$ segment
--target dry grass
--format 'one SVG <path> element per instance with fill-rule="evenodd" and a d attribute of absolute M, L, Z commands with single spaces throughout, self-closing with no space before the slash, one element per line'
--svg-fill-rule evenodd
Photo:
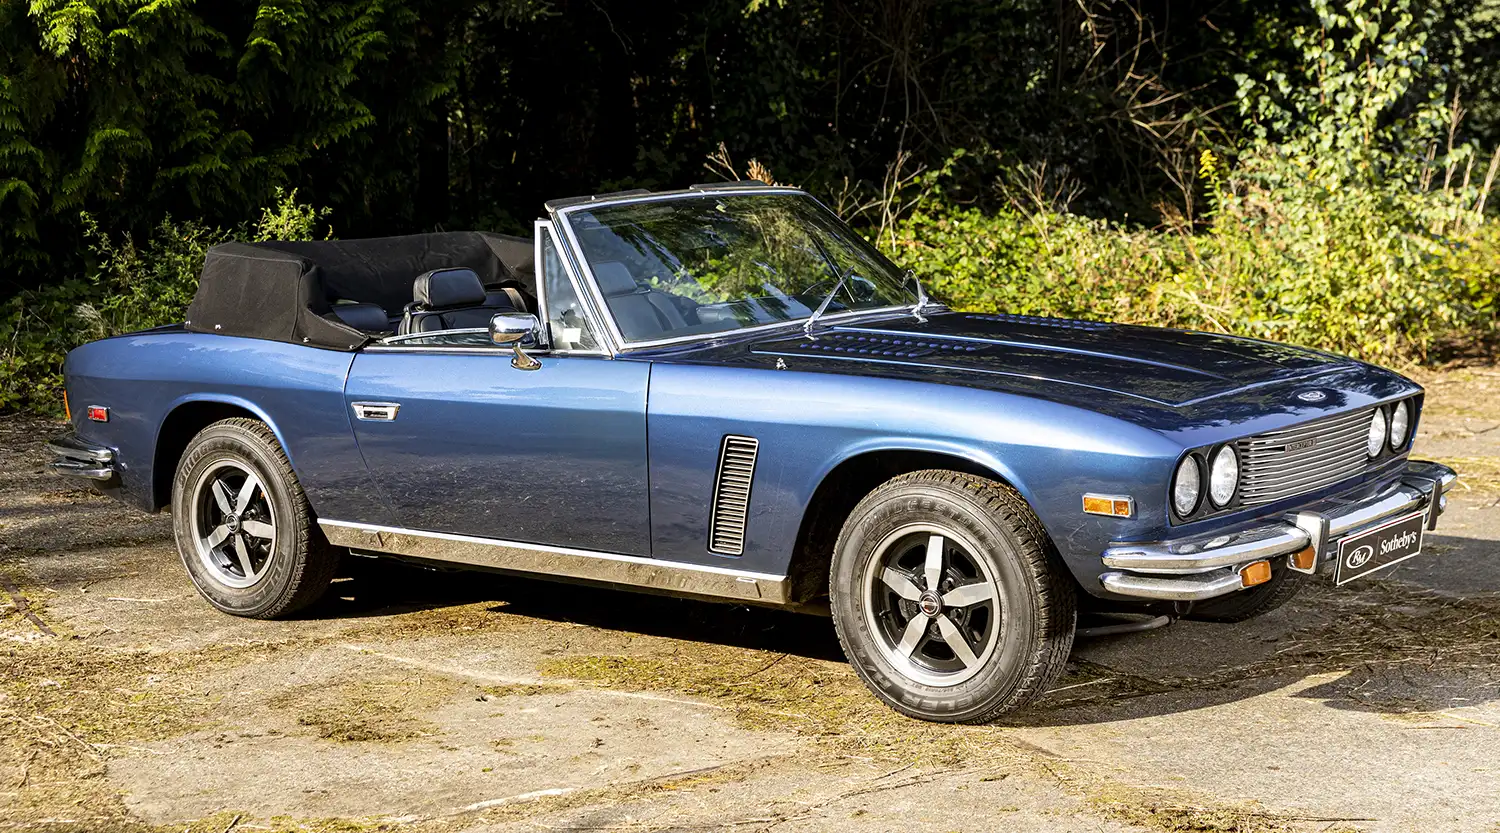
<path fill-rule="evenodd" d="M 1459 479 L 1451 494 L 1469 494 L 1486 497 L 1500 495 L 1500 457 L 1452 457 L 1439 460 L 1459 473 Z"/>
<path fill-rule="evenodd" d="M 268 705 L 296 715 L 296 724 L 312 729 L 320 738 L 337 742 L 362 742 L 393 743 L 436 734 L 439 728 L 414 714 L 456 697 L 463 686 L 447 678 L 430 676 L 392 677 L 361 680 L 332 685 L 311 685 L 292 690 L 272 699 Z"/>
<path fill-rule="evenodd" d="M 1101 815 L 1120 822 L 1166 833 L 1293 833 L 1307 829 L 1313 824 L 1320 833 L 1345 833 L 1356 828 L 1342 825 L 1371 820 L 1330 818 L 1271 811 L 1254 802 L 1234 805 L 1206 805 L 1185 791 L 1159 790 L 1110 786 L 1090 798 L 1090 805 Z"/>

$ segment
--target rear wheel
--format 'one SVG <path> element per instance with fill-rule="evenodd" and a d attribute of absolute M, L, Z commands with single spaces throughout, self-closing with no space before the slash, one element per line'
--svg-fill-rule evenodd
<path fill-rule="evenodd" d="M 830 600 L 837 633 L 853 666 L 872 691 L 897 710 L 914 717 L 945 722 L 983 722 L 1023 706 L 1044 694 L 1061 674 L 1071 647 L 1076 621 L 1076 599 L 1072 580 L 1055 568 L 1047 535 L 1020 495 L 1002 483 L 949 471 L 922 471 L 895 478 L 873 491 L 851 513 L 836 544 L 831 573 Z"/>
<path fill-rule="evenodd" d="M 275 436 L 262 422 L 236 417 L 214 423 L 198 434 L 183 453 L 173 484 L 172 508 L 175 539 L 185 568 L 200 593 L 217 608 L 229 614 L 258 618 L 274 618 L 295 612 L 320 598 L 332 579 L 339 559 L 314 524 L 311 509 L 292 469 Z"/>

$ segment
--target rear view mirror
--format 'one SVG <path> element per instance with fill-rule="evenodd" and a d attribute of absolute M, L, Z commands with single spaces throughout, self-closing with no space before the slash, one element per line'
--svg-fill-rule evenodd
<path fill-rule="evenodd" d="M 522 347 L 528 340 L 533 344 L 539 341 L 540 325 L 536 316 L 524 313 L 501 313 L 493 316 L 490 321 L 489 330 L 491 342 L 499 346 L 513 346 L 515 353 L 511 363 L 514 368 L 525 370 L 535 370 L 541 368 L 541 363 L 523 352 Z"/>

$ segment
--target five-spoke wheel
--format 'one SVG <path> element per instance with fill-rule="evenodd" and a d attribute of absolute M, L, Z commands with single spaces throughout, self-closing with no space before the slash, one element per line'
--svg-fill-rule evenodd
<path fill-rule="evenodd" d="M 240 463 L 227 459 L 214 462 L 202 472 L 194 489 L 196 510 L 193 533 L 198 542 L 197 553 L 203 564 L 217 580 L 230 587 L 241 588 L 249 587 L 263 578 L 273 558 L 275 547 L 275 523 L 274 512 L 259 477 Z"/>
<path fill-rule="evenodd" d="M 177 545 L 187 572 L 200 593 L 218 609 L 236 615 L 270 619 L 298 610 L 319 598 L 330 583 L 339 558 L 315 526 L 310 506 L 278 440 L 264 423 L 246 418 L 230 418 L 207 426 L 190 441 L 179 462 L 173 485 L 172 508 Z"/>
<path fill-rule="evenodd" d="M 1075 585 L 1060 565 L 1043 528 L 1020 495 L 1005 484 L 964 473 L 930 470 L 899 476 L 874 489 L 849 514 L 835 547 L 830 573 L 830 605 L 838 635 L 852 665 L 871 689 L 891 706 L 911 716 L 947 722 L 981 722 L 1027 704 L 1044 693 L 1060 675 L 1071 646 L 1076 618 Z"/>
<path fill-rule="evenodd" d="M 987 562 L 970 554 L 973 544 L 955 537 L 955 533 L 927 523 L 896 529 L 876 546 L 876 556 L 869 561 L 865 590 L 869 594 L 866 611 L 872 631 L 880 636 L 883 651 L 908 677 L 936 686 L 954 686 L 972 677 L 989 657 L 1002 621 L 999 596 L 995 578 Z"/>

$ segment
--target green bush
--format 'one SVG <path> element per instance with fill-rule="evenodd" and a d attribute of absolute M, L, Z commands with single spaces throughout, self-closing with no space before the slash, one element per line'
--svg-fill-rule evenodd
<path fill-rule="evenodd" d="M 0 311 L 1 331 L 11 333 L 0 349 L 0 410 L 23 408 L 44 412 L 61 410 L 63 359 L 70 349 L 91 340 L 180 321 L 196 290 L 204 255 L 209 247 L 233 238 L 298 240 L 312 239 L 328 212 L 296 202 L 296 193 L 278 192 L 276 205 L 264 209 L 257 223 L 237 230 L 211 229 L 194 222 L 163 221 L 141 247 L 126 235 L 117 240 L 101 230 L 90 216 L 83 219 L 94 267 L 86 277 L 67 278 L 54 285 L 16 296 Z"/>
<path fill-rule="evenodd" d="M 906 220 L 896 232 L 897 256 L 929 279 L 935 294 L 964 309 L 1079 317 L 1237 333 L 1297 343 L 1385 362 L 1427 361 L 1442 341 L 1488 339 L 1495 329 L 1500 272 L 1500 224 L 1483 214 L 1490 177 L 1472 178 L 1477 149 L 1451 141 L 1457 113 L 1444 107 L 1443 69 L 1425 64 L 1426 33 L 1406 0 L 1350 0 L 1340 5 L 1312 0 L 1320 26 L 1296 29 L 1292 44 L 1304 53 L 1299 77 L 1277 74 L 1260 82 L 1240 78 L 1239 102 L 1250 139 L 1230 165 L 1211 151 L 1203 151 L 1199 175 L 1211 209 L 1201 226 L 1187 223 L 1163 230 L 1141 230 L 1049 210 L 984 213 L 932 203 Z"/>

